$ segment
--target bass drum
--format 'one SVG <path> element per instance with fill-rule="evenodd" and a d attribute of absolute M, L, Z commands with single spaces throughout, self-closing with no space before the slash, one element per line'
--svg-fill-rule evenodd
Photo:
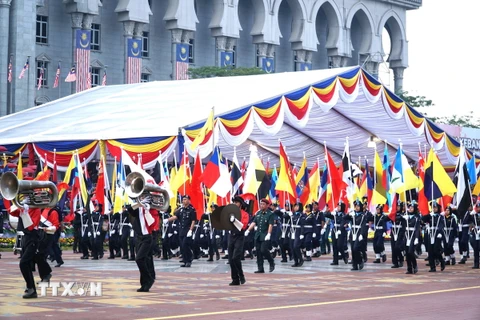
<path fill-rule="evenodd" d="M 18 221 L 19 217 L 16 217 L 9 214 L 9 223 L 12 228 L 17 229 L 18 225 Z"/>

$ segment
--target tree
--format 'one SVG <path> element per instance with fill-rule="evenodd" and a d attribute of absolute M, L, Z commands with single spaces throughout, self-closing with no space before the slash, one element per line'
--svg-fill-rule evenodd
<path fill-rule="evenodd" d="M 215 77 L 222 77 L 239 76 L 252 75 L 265 74 L 266 72 L 259 68 L 250 68 L 240 67 L 236 68 L 226 67 L 222 67 L 206 66 L 204 67 L 192 68 L 188 71 L 190 79 L 210 78 Z"/>
<path fill-rule="evenodd" d="M 480 128 L 480 118 L 475 118 L 473 111 L 470 111 L 470 115 L 463 115 L 459 116 L 454 114 L 450 117 L 434 117 L 430 116 L 425 112 L 423 112 L 424 116 L 433 122 L 446 124 L 459 126 L 463 127 Z M 413 96 L 409 95 L 407 91 L 401 91 L 396 94 L 408 105 L 415 108 L 430 107 L 434 106 L 433 100 L 429 100 L 424 96 Z"/>

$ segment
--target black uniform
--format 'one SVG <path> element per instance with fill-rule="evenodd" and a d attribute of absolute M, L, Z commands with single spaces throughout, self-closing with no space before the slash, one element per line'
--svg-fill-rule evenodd
<path fill-rule="evenodd" d="M 88 259 L 89 255 L 89 250 L 92 250 L 92 246 L 90 240 L 91 235 L 92 237 L 92 223 L 90 218 L 90 214 L 88 211 L 84 211 L 81 215 L 81 233 L 82 237 L 81 244 L 81 250 L 83 254 L 81 258 L 82 259 Z"/>
<path fill-rule="evenodd" d="M 196 212 L 193 206 L 191 204 L 186 207 L 182 207 L 178 208 L 175 212 L 175 216 L 177 217 L 179 226 L 179 232 L 180 248 L 183 262 L 185 267 L 190 267 L 193 259 L 192 254 L 192 249 L 193 243 L 192 236 L 187 236 L 193 221 L 196 221 Z"/>
<path fill-rule="evenodd" d="M 450 215 L 444 217 L 445 221 L 445 256 L 447 265 L 454 265 L 456 264 L 454 244 L 456 238 L 458 233 L 458 227 L 457 222 L 454 215 L 450 213 Z"/>
<path fill-rule="evenodd" d="M 119 233 L 120 225 L 119 227 L 120 221 L 120 213 L 115 213 L 110 216 L 109 231 L 109 259 L 114 259 L 115 257 L 119 257 L 121 256 L 120 249 L 120 238 Z"/>
<path fill-rule="evenodd" d="M 467 212 L 465 213 L 461 213 L 459 214 L 464 214 L 460 217 L 459 221 L 460 220 L 458 227 L 459 229 L 459 233 L 458 237 L 459 241 L 459 252 L 462 256 L 462 258 L 459 264 L 465 264 L 469 256 L 469 241 L 470 229 L 470 225 L 473 220 L 471 215 L 469 213 L 471 212 Z"/>
<path fill-rule="evenodd" d="M 129 218 L 129 214 L 127 210 L 126 209 L 121 212 L 120 211 L 119 220 L 119 229 L 118 233 L 119 233 L 120 246 L 122 250 L 122 259 L 128 259 L 129 255 L 128 251 L 129 245 L 129 241 L 130 233 L 132 229 Z M 134 259 L 134 250 L 132 250 L 133 256 Z"/>
<path fill-rule="evenodd" d="M 81 214 L 80 214 L 76 212 L 75 213 L 74 219 L 72 223 L 74 231 L 74 235 L 73 250 L 74 253 L 78 253 L 82 251 L 81 248 L 82 231 L 81 224 Z"/>
<path fill-rule="evenodd" d="M 415 253 L 415 247 L 417 243 L 420 236 L 420 221 L 419 217 L 415 214 L 411 214 L 407 216 L 403 216 L 406 221 L 405 239 L 406 249 L 405 248 L 406 254 L 407 270 L 406 274 L 414 274 L 418 272 L 417 262 Z"/>
<path fill-rule="evenodd" d="M 290 261 L 294 257 L 290 246 L 291 232 L 292 229 L 290 220 L 291 218 L 290 216 L 291 212 L 281 211 L 280 220 L 280 224 L 281 232 L 279 242 L 282 258 L 281 262 L 288 262 L 287 257 L 287 250 Z"/>
<path fill-rule="evenodd" d="M 92 212 L 90 217 L 91 223 L 91 230 L 92 228 L 90 239 L 91 244 L 92 248 L 92 260 L 97 260 L 103 257 L 103 249 L 102 232 L 101 234 L 103 223 L 103 215 L 98 211 Z"/>
<path fill-rule="evenodd" d="M 347 232 L 346 227 L 348 224 L 348 220 L 344 220 L 345 214 L 344 212 L 340 211 L 339 212 L 335 211 L 334 212 L 326 211 L 324 216 L 331 219 L 333 223 L 333 227 L 331 231 L 332 244 L 333 250 L 333 261 L 330 265 L 338 265 L 339 254 L 346 265 L 348 262 L 348 251 L 345 250 L 347 239 Z"/>
<path fill-rule="evenodd" d="M 352 270 L 362 270 L 364 266 L 364 262 L 363 255 L 367 242 L 368 227 L 368 223 L 366 215 L 363 211 L 356 211 L 351 214 L 344 217 L 345 221 L 350 221 L 351 225 L 350 225 L 352 232 L 351 231 L 352 251 L 352 263 L 353 267 Z"/>
<path fill-rule="evenodd" d="M 398 268 L 403 267 L 404 258 L 403 253 L 405 250 L 406 238 L 405 240 L 406 222 L 402 217 L 401 211 L 396 214 L 393 220 L 386 216 L 386 219 L 392 221 L 391 236 L 392 263 L 392 268 Z"/>
<path fill-rule="evenodd" d="M 480 257 L 480 213 L 476 212 L 471 218 L 471 226 L 470 243 L 473 249 L 474 261 L 473 269 L 479 269 L 480 267 L 479 263 Z M 476 207 L 480 207 L 480 203 L 477 203 Z"/>
<path fill-rule="evenodd" d="M 385 250 L 384 239 L 387 229 L 386 222 L 388 221 L 382 211 L 375 214 L 371 219 L 373 219 L 374 229 L 373 247 L 376 258 L 373 262 L 376 263 L 380 263 L 382 258 L 382 262 L 385 262 L 387 257 L 386 258 Z"/>
<path fill-rule="evenodd" d="M 441 270 L 443 271 L 445 267 L 445 262 L 443 256 L 444 249 L 443 246 L 445 237 L 444 228 L 445 224 L 445 220 L 443 216 L 437 213 L 432 213 L 422 217 L 423 221 L 428 224 L 428 236 L 426 239 L 426 245 L 428 253 L 429 264 L 430 268 L 429 272 L 436 272 L 436 261 L 439 261 L 441 265 Z"/>
<path fill-rule="evenodd" d="M 290 221 L 291 223 L 291 236 L 290 247 L 293 248 L 293 253 L 294 265 L 291 267 L 298 267 L 302 266 L 304 262 L 303 257 L 301 253 L 301 248 L 302 242 L 304 238 L 304 233 L 305 215 L 301 212 L 295 212 L 291 217 Z"/>

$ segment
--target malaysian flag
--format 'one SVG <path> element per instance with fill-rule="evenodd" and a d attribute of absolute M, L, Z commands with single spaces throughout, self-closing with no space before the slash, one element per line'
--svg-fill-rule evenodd
<path fill-rule="evenodd" d="M 59 81 L 61 70 L 61 66 L 59 61 L 57 68 L 55 79 L 53 86 L 53 88 L 54 88 L 58 87 L 59 83 Z"/>
<path fill-rule="evenodd" d="M 176 80 L 188 80 L 189 55 L 189 45 L 185 43 L 178 43 L 176 46 Z"/>
<path fill-rule="evenodd" d="M 76 92 L 80 92 L 88 89 L 89 74 L 90 62 L 90 52 L 91 30 L 77 30 L 76 35 L 75 62 L 76 60 Z"/>
<path fill-rule="evenodd" d="M 106 70 L 104 70 L 104 74 L 102 80 L 102 86 L 106 86 L 107 84 L 107 77 Z"/>
<path fill-rule="evenodd" d="M 12 81 L 12 56 L 10 56 L 10 58 L 8 68 L 8 74 L 7 79 L 10 84 Z"/>
<path fill-rule="evenodd" d="M 141 39 L 135 39 L 129 38 L 127 44 L 127 49 L 128 53 L 127 56 L 127 84 L 138 83 L 142 82 L 141 81 L 142 56 L 141 54 Z"/>
<path fill-rule="evenodd" d="M 37 90 L 41 90 L 40 89 L 42 86 L 43 79 L 44 73 L 44 69 L 42 65 L 42 68 L 40 70 L 40 74 L 38 80 L 37 86 Z"/>
<path fill-rule="evenodd" d="M 65 80 L 65 82 L 72 82 L 76 81 L 76 71 L 75 67 L 72 67 L 70 71 Z"/>
<path fill-rule="evenodd" d="M 29 68 L 29 58 L 27 58 L 27 60 L 19 76 L 19 79 L 22 79 L 24 77 L 25 73 Z"/>

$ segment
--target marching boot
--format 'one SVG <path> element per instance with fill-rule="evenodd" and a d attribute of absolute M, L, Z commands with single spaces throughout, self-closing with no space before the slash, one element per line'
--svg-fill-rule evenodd
<path fill-rule="evenodd" d="M 305 259 L 305 261 L 312 261 L 311 257 L 309 256 L 308 255 Z"/>
<path fill-rule="evenodd" d="M 404 274 L 413 274 L 413 273 L 412 269 L 407 269 L 407 272 Z"/>
<path fill-rule="evenodd" d="M 430 268 L 429 272 L 436 272 L 436 268 L 434 267 L 432 268 Z"/>
<path fill-rule="evenodd" d="M 24 299 L 37 298 L 37 293 L 33 288 L 29 288 L 29 290 L 28 288 L 23 296 Z"/>
<path fill-rule="evenodd" d="M 465 264 L 467 260 L 465 256 L 463 256 L 461 260 L 460 259 L 459 264 Z"/>
<path fill-rule="evenodd" d="M 213 262 L 213 254 L 210 254 L 209 257 L 210 258 L 206 261 L 209 262 Z"/>
<path fill-rule="evenodd" d="M 388 255 L 384 254 L 382 256 L 382 262 L 386 262 L 387 258 L 387 256 Z"/>
<path fill-rule="evenodd" d="M 480 268 L 478 264 L 476 264 L 471 268 L 474 269 L 479 269 Z"/>
<path fill-rule="evenodd" d="M 220 259 L 220 255 L 218 251 L 217 250 L 215 254 L 216 256 L 216 260 L 219 260 Z"/>
<path fill-rule="evenodd" d="M 457 258 L 453 257 L 451 259 L 451 264 L 452 266 L 456 264 L 456 259 Z"/>
<path fill-rule="evenodd" d="M 440 262 L 441 266 L 441 271 L 444 271 L 445 270 L 445 266 L 446 264 L 444 260 L 442 258 Z"/>
<path fill-rule="evenodd" d="M 381 263 L 381 260 L 378 258 L 374 260 L 373 263 Z"/>
<path fill-rule="evenodd" d="M 372 262 L 375 263 L 381 263 L 381 259 L 380 261 L 381 255 L 380 254 L 376 254 L 376 259 Z"/>
<path fill-rule="evenodd" d="M 443 263 L 446 265 L 451 265 L 450 260 Z"/>

